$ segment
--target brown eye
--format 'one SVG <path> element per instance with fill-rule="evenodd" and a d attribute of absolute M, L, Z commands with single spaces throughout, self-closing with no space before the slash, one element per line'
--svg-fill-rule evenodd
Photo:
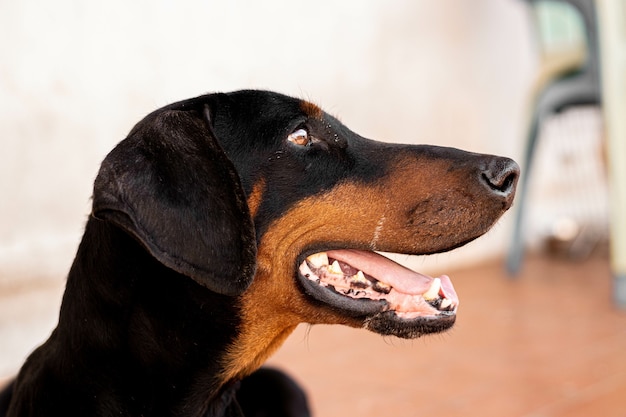
<path fill-rule="evenodd" d="M 310 144 L 310 141 L 308 133 L 306 130 L 301 128 L 295 131 L 288 136 L 288 140 L 293 143 L 300 146 L 306 146 Z"/>

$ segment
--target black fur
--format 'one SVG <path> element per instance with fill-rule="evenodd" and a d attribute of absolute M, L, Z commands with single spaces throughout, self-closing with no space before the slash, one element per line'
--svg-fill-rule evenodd
<path fill-rule="evenodd" d="M 482 234 L 510 204 L 517 172 L 511 161 L 498 159 L 499 168 L 489 168 L 490 158 L 445 148 L 384 144 L 359 137 L 330 115 L 310 118 L 299 100 L 265 91 L 241 91 L 228 94 L 211 94 L 169 105 L 146 116 L 105 159 L 94 184 L 93 209 L 68 277 L 58 325 L 48 340 L 28 358 L 14 383 L 0 396 L 0 417 L 61 416 L 239 416 L 243 410 L 253 415 L 307 416 L 310 412 L 300 389 L 286 376 L 265 369 L 241 381 L 220 379 L 225 352 L 242 329 L 241 296 L 254 280 L 258 245 L 275 220 L 302 199 L 321 193 L 348 179 L 354 183 L 371 184 L 391 175 L 391 162 L 403 154 L 414 160 L 433 159 L 452 161 L 454 169 L 470 172 L 470 186 L 460 192 L 469 205 L 495 181 L 497 176 L 509 176 L 504 197 L 480 208 L 485 214 L 459 229 L 435 220 L 424 224 L 433 230 L 428 246 L 411 248 L 411 253 L 428 253 L 451 249 Z M 308 146 L 297 146 L 284 139 L 301 126 L 317 139 Z M 261 179 L 266 187 L 253 219 L 246 199 Z M 382 316 L 369 323 L 382 334 L 404 335 Z M 408 216 L 445 206 L 447 200 L 434 198 L 406 212 Z M 241 382 L 242 387 L 240 408 L 234 395 Z M 420 229 L 425 225 L 408 223 L 402 227 Z M 457 216 L 456 206 L 449 209 L 450 218 Z M 318 299 L 310 302 L 326 309 Z M 262 398 L 254 398 L 264 386 Z"/>
<path fill-rule="evenodd" d="M 292 379 L 279 370 L 268 368 L 262 368 L 242 381 L 236 395 L 244 415 L 248 417 L 309 417 L 310 413 L 307 398 L 301 387 Z M 266 395 L 269 391 L 273 395 Z"/>

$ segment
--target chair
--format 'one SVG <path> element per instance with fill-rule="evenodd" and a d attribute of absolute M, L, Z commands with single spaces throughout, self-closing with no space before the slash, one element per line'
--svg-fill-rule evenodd
<path fill-rule="evenodd" d="M 528 183 L 537 147 L 540 130 L 547 117 L 575 106 L 588 105 L 595 105 L 600 106 L 602 99 L 601 95 L 597 24 L 594 0 L 551 0 L 569 4 L 575 8 L 581 16 L 586 38 L 586 54 L 583 60 L 572 59 L 564 64 L 553 66 L 544 80 L 535 98 L 527 135 L 522 174 L 516 202 L 517 208 L 512 239 L 506 263 L 507 272 L 514 277 L 520 269 L 524 255 L 525 247 L 524 232 L 525 208 L 528 196 Z M 538 3 L 538 0 L 527 0 L 531 3 Z"/>

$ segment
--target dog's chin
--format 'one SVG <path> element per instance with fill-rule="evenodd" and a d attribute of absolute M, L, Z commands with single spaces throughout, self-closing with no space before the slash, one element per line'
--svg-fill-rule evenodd
<path fill-rule="evenodd" d="M 348 250 L 332 250 L 301 257 L 296 275 L 307 295 L 352 321 L 360 322 L 364 328 L 382 335 L 391 335 L 403 338 L 415 338 L 425 335 L 446 331 L 454 325 L 459 301 L 449 278 L 445 275 L 434 278 L 416 272 L 406 268 L 377 253 L 352 249 Z"/>

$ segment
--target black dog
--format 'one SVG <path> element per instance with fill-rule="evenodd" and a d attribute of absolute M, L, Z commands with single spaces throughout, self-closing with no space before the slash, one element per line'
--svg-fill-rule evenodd
<path fill-rule="evenodd" d="M 265 371 L 252 375 L 299 323 L 335 323 L 365 328 L 380 334 L 411 338 L 446 330 L 454 324 L 458 300 L 448 276 L 433 278 L 408 270 L 373 252 L 382 251 L 409 254 L 429 254 L 454 249 L 482 235 L 511 206 L 520 169 L 509 159 L 469 153 L 449 148 L 379 143 L 361 137 L 311 103 L 270 92 L 242 91 L 228 94 L 211 94 L 169 105 L 146 116 L 106 158 L 95 181 L 92 212 L 67 281 L 58 326 L 47 341 L 31 355 L 1 400 L 1 416 L 240 416 L 242 408 L 253 414 L 268 403 L 278 414 L 284 392 L 299 392 L 286 377 Z M 303 398 L 286 413 L 307 413 Z M 235 393 L 240 383 L 243 387 L 240 408 Z"/>

